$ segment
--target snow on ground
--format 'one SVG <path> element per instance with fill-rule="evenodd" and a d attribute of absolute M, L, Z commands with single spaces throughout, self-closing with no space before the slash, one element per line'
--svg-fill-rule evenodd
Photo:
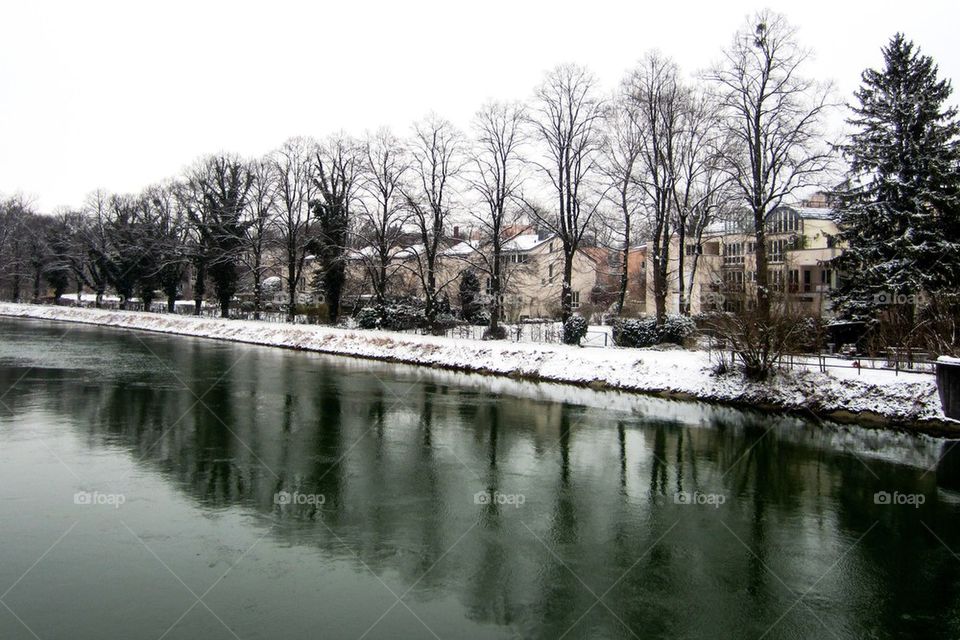
<path fill-rule="evenodd" d="M 694 397 L 698 399 L 795 410 L 808 410 L 819 415 L 850 413 L 933 429 L 952 428 L 941 411 L 934 375 L 913 373 L 894 376 L 893 372 L 842 370 L 795 369 L 784 371 L 767 383 L 750 382 L 738 373 L 714 376 L 709 354 L 703 351 L 602 348 L 581 348 L 564 345 L 498 342 L 304 325 L 296 325 L 149 313 L 0 303 L 0 315 L 76 322 L 213 338 L 444 368 L 577 384 L 598 384 L 607 388 Z"/>

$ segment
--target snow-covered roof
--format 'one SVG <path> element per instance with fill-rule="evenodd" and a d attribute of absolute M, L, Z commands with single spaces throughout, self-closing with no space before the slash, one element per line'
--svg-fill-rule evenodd
<path fill-rule="evenodd" d="M 415 244 L 399 250 L 394 255 L 395 258 L 404 259 L 416 257 L 423 253 L 425 248 L 423 244 Z"/>
<path fill-rule="evenodd" d="M 373 258 L 376 255 L 376 251 L 374 247 L 368 245 L 358 249 L 351 249 L 347 251 L 347 258 L 356 260 Z"/>
<path fill-rule="evenodd" d="M 791 206 L 789 208 L 797 212 L 801 218 L 807 219 L 828 220 L 832 220 L 834 217 L 834 213 L 833 209 L 825 207 L 813 207 Z"/>
<path fill-rule="evenodd" d="M 503 251 L 520 252 L 526 252 L 531 250 L 554 238 L 553 234 L 542 239 L 536 234 L 522 234 L 512 237 L 503 244 Z"/>
<path fill-rule="evenodd" d="M 452 246 L 443 251 L 443 255 L 454 256 L 458 256 L 467 255 L 476 252 L 476 247 L 465 241 L 463 241 Z"/>

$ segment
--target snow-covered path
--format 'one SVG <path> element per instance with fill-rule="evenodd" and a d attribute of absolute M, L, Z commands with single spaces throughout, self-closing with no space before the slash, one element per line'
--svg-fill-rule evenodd
<path fill-rule="evenodd" d="M 558 345 L 489 342 L 376 331 L 353 330 L 309 325 L 293 325 L 175 315 L 0 303 L 0 315 L 83 323 L 219 339 L 460 370 L 574 384 L 593 384 L 610 388 L 790 410 L 808 410 L 818 415 L 902 425 L 938 432 L 960 430 L 960 424 L 945 418 L 940 407 L 934 376 L 927 374 L 894 375 L 884 371 L 866 371 L 860 376 L 845 370 L 822 372 L 811 370 L 787 370 L 765 384 L 747 381 L 738 373 L 714 376 L 709 355 L 703 351 L 623 349 L 617 348 L 589 349 Z"/>

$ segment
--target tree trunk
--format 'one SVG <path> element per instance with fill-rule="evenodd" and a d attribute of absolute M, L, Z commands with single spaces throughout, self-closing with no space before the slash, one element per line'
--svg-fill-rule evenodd
<path fill-rule="evenodd" d="M 296 307 L 296 279 L 295 249 L 288 248 L 288 262 L 287 266 L 288 276 L 288 300 L 287 321 L 293 323 L 295 319 Z"/>
<path fill-rule="evenodd" d="M 491 272 L 491 289 L 492 301 L 490 307 L 490 322 L 488 332 L 491 337 L 496 338 L 500 335 L 499 323 L 501 311 L 501 247 L 499 238 L 498 236 L 493 248 L 493 262 Z M 495 233 L 499 236 L 499 230 Z"/>
<path fill-rule="evenodd" d="M 41 287 L 42 274 L 40 268 L 36 268 L 34 272 L 33 291 L 33 303 L 37 305 L 40 301 Z"/>
<path fill-rule="evenodd" d="M 761 206 L 754 209 L 755 239 L 756 243 L 755 252 L 757 300 L 757 317 L 759 322 L 764 325 L 769 322 L 771 309 L 768 270 L 768 258 L 767 254 L 764 213 Z"/>
<path fill-rule="evenodd" d="M 426 305 L 425 312 L 427 324 L 432 334 L 436 331 L 436 281 L 435 266 L 432 260 L 428 258 L 425 293 L 426 293 Z"/>
<path fill-rule="evenodd" d="M 619 291 L 618 293 L 617 312 L 618 316 L 622 315 L 629 283 L 629 263 L 630 243 L 629 222 L 627 228 L 625 235 L 625 240 L 622 255 L 622 260 Z"/>
<path fill-rule="evenodd" d="M 562 283 L 561 300 L 561 318 L 564 323 L 570 318 L 573 312 L 572 305 L 572 273 L 574 252 L 564 251 L 563 279 Z"/>
<path fill-rule="evenodd" d="M 684 272 L 686 251 L 685 244 L 685 224 L 679 224 L 677 229 L 679 246 L 678 253 L 678 284 L 679 306 L 679 313 L 682 315 L 690 315 L 690 302 L 686 294 L 685 287 L 685 276 Z"/>

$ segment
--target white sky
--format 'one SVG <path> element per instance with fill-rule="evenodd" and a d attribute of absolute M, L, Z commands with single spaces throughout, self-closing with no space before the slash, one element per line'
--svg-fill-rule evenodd
<path fill-rule="evenodd" d="M 817 53 L 806 74 L 835 81 L 842 98 L 847 101 L 864 67 L 881 65 L 880 48 L 899 29 L 939 62 L 941 77 L 960 78 L 960 3 L 949 1 L 886 2 L 804 1 L 766 3 L 666 1 L 657 4 L 640 1 L 492 0 L 316 2 L 69 2 L 0 0 L 0 193 L 20 192 L 34 197 L 41 208 L 80 204 L 86 194 L 99 186 L 117 192 L 132 191 L 174 174 L 205 152 L 232 151 L 251 156 L 267 152 L 292 135 L 322 136 L 340 128 L 356 135 L 385 124 L 405 135 L 410 124 L 432 110 L 466 128 L 475 110 L 487 99 L 526 99 L 547 69 L 562 61 L 586 64 L 611 90 L 642 53 L 654 47 L 675 58 L 689 74 L 714 62 L 746 16 L 764 5 L 782 12 L 800 29 L 800 41 Z"/>

